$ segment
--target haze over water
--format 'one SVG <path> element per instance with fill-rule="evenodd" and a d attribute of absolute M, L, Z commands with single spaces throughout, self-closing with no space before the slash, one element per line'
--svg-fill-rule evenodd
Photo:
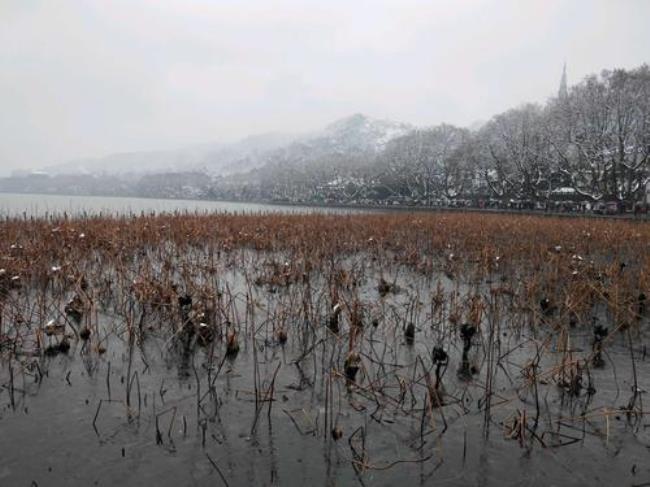
<path fill-rule="evenodd" d="M 82 214 L 95 215 L 122 215 L 146 213 L 178 212 L 197 212 L 201 213 L 224 212 L 252 213 L 261 212 L 335 212 L 348 212 L 353 210 L 330 208 L 275 205 L 269 204 L 214 201 L 156 199 L 125 197 L 76 196 L 51 195 L 13 194 L 0 193 L 0 216 L 28 216 L 41 217 L 66 213 L 71 216 L 77 216 Z"/>

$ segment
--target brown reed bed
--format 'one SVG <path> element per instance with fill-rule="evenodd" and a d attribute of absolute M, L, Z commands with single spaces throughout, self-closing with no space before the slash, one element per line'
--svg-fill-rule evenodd
<path fill-rule="evenodd" d="M 101 423 L 108 408 L 123 408 L 126 423 L 152 421 L 156 446 L 175 452 L 179 425 L 184 439 L 194 434 L 206 454 L 203 459 L 226 485 L 238 471 L 221 467 L 210 450 L 227 432 L 228 413 L 246 422 L 246 434 L 257 439 L 261 425 L 320 441 L 325 464 L 345 462 L 352 478 L 363 484 L 371 475 L 419 466 L 419 479 L 424 482 L 439 471 L 440 444 L 462 438 L 464 466 L 468 438 L 516 440 L 522 450 L 566 448 L 593 438 L 606 443 L 615 435 L 614 417 L 641 442 L 647 442 L 647 412 L 643 400 L 649 377 L 646 353 L 650 283 L 650 225 L 636 222 L 475 214 L 381 214 L 305 215 L 168 214 L 107 218 L 10 219 L 0 222 L 0 399 L 16 412 L 37 398 L 38 385 L 52 378 L 59 357 L 79 357 L 88 377 L 105 377 L 90 418 L 94 436 L 105 442 Z M 193 390 L 172 400 L 169 386 L 177 380 Z M 403 446 L 399 453 L 387 452 L 386 445 L 395 442 Z M 233 393 L 233 377 L 240 378 Z"/>

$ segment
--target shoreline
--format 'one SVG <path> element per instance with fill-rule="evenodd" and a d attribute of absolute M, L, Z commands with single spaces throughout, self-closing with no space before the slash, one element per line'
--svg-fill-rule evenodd
<path fill-rule="evenodd" d="M 396 212 L 411 213 L 428 212 L 451 213 L 478 213 L 567 218 L 615 219 L 643 222 L 650 222 L 650 213 L 635 215 L 630 213 L 614 214 L 601 214 L 585 212 L 559 212 L 540 210 L 524 210 L 466 207 L 449 207 L 414 205 L 379 205 L 336 203 L 298 202 L 263 200 L 242 200 L 191 198 L 190 199 L 143 196 L 95 195 L 76 195 L 56 193 L 12 193 L 0 191 L 0 195 L 25 197 L 34 196 L 65 198 L 102 198 L 118 200 L 132 200 L 193 203 L 221 203 L 239 205 L 253 205 L 268 206 L 272 212 L 274 207 L 304 209 L 365 211 L 370 212 Z M 176 210 L 155 211 L 155 213 L 172 213 L 176 211 L 190 211 L 180 208 Z M 201 213 L 211 213 L 231 210 L 214 210 L 204 209 Z M 68 210 L 56 211 L 51 212 L 52 216 L 66 212 Z M 26 208 L 19 214 L 29 213 Z M 139 212 L 134 210 L 132 214 L 141 213 L 144 209 Z"/>

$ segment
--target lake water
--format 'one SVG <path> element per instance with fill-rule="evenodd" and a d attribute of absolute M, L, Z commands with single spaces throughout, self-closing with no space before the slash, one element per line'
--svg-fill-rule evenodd
<path fill-rule="evenodd" d="M 214 217 L 196 233 L 173 231 L 167 221 L 144 226 L 125 218 L 109 229 L 101 219 L 47 227 L 39 222 L 0 222 L 3 245 L 0 296 L 0 486 L 73 485 L 174 486 L 185 485 L 433 485 L 650 485 L 648 410 L 641 403 L 650 387 L 650 361 L 646 359 L 650 324 L 641 310 L 632 325 L 621 326 L 606 305 L 631 293 L 642 280 L 648 236 L 623 221 L 619 228 L 630 235 L 626 246 L 584 237 L 602 231 L 611 236 L 610 223 L 555 222 L 554 235 L 540 248 L 538 239 L 553 228 L 531 224 L 518 245 L 535 250 L 519 258 L 514 250 L 492 267 L 473 255 L 493 256 L 520 232 L 504 237 L 501 225 L 477 229 L 466 216 L 464 235 L 450 219 L 406 218 L 398 222 L 366 215 L 313 224 L 287 225 L 287 220 Z M 125 213 L 147 211 L 348 212 L 353 210 L 172 200 L 20 195 L 0 195 L 0 210 L 13 215 Z M 569 311 L 536 311 L 534 293 L 551 293 L 549 303 L 573 303 L 571 290 L 613 279 L 608 262 L 624 262 L 627 270 L 616 269 L 615 294 L 595 301 L 580 323 L 569 324 Z M 597 314 L 608 329 L 604 363 L 596 366 L 594 332 L 587 318 Z M 478 310 L 477 326 L 460 324 Z M 498 240 L 486 247 L 487 234 Z"/>
<path fill-rule="evenodd" d="M 80 215 L 85 213 L 91 215 L 123 215 L 156 212 L 156 213 L 177 211 L 184 212 L 245 212 L 249 213 L 266 212 L 350 212 L 355 210 L 336 208 L 230 202 L 220 201 L 182 200 L 125 197 L 79 196 L 23 194 L 0 193 L 0 216 L 45 216 L 56 214 Z"/>

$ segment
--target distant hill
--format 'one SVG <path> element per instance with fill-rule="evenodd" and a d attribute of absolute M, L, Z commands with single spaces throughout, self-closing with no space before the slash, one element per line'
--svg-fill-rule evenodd
<path fill-rule="evenodd" d="M 349 117 L 336 121 L 327 126 L 322 134 L 307 142 L 322 150 L 335 151 L 342 153 L 353 152 L 370 152 L 377 153 L 384 149 L 387 143 L 394 138 L 402 136 L 414 129 L 412 125 L 405 123 L 371 118 L 362 114 L 355 114 Z"/>
<path fill-rule="evenodd" d="M 290 144 L 266 153 L 250 179 L 260 181 L 283 178 L 290 172 L 296 177 L 296 172 L 314 177 L 318 172 L 347 171 L 373 163 L 389 142 L 414 130 L 413 126 L 405 123 L 376 119 L 360 114 L 355 114 L 331 123 L 320 132 L 299 138 Z"/>
<path fill-rule="evenodd" d="M 330 123 L 321 131 L 302 135 L 275 133 L 251 135 L 235 143 L 227 144 L 209 144 L 168 151 L 149 151 L 111 154 L 103 157 L 76 160 L 44 169 L 50 175 L 75 174 L 95 175 L 100 174 L 112 175 L 169 173 L 179 171 L 201 171 L 213 176 L 226 176 L 244 173 L 270 165 L 275 167 L 279 164 L 303 164 L 329 157 L 358 157 L 362 155 L 374 155 L 381 151 L 389 141 L 412 130 L 413 126 L 405 123 L 375 119 L 359 113 Z"/>
<path fill-rule="evenodd" d="M 139 174 L 155 173 L 175 171 L 184 166 L 192 167 L 202 162 L 205 151 L 216 149 L 211 146 L 210 148 L 191 148 L 168 151 L 148 151 L 111 154 L 103 157 L 94 158 L 78 159 L 58 165 L 46 167 L 44 171 L 51 175 L 73 175 L 80 174 L 95 175 L 99 174 L 116 175 L 132 173 Z"/>

